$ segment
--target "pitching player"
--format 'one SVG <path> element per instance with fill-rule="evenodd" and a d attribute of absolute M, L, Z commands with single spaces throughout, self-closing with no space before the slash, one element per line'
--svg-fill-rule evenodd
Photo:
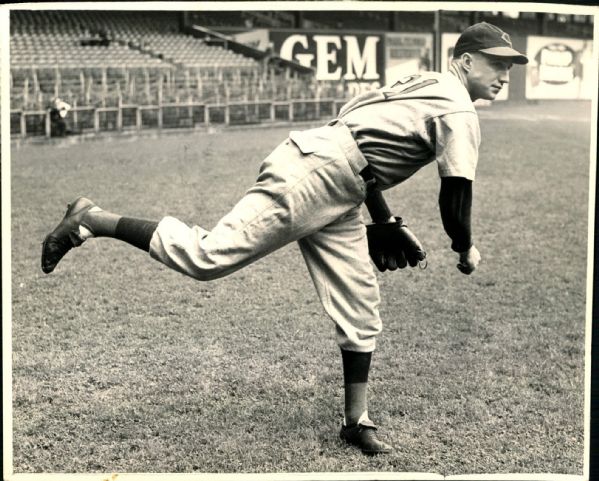
<path fill-rule="evenodd" d="M 117 238 L 150 253 L 151 257 L 184 274 L 206 281 L 226 276 L 293 241 L 298 242 L 322 305 L 334 323 L 342 357 L 345 393 L 345 415 L 340 438 L 369 454 L 388 453 L 392 447 L 379 439 L 367 410 L 367 383 L 374 343 L 381 330 L 378 282 L 368 254 L 381 271 L 413 266 L 425 256 L 420 244 L 398 217 L 393 217 L 380 192 L 403 182 L 424 166 L 435 161 L 441 181 L 439 200 L 441 220 L 459 260 L 457 267 L 465 274 L 473 273 L 481 259 L 471 233 L 472 185 L 477 167 L 480 128 L 473 101 L 479 98 L 493 100 L 509 79 L 511 64 L 527 64 L 527 58 L 513 48 L 509 36 L 498 28 L 485 22 L 467 28 L 457 42 L 449 73 L 420 73 L 399 80 L 392 85 L 355 97 L 342 108 L 338 117 L 323 127 L 300 132 L 295 130 L 263 161 L 257 181 L 212 230 L 186 224 L 168 215 L 158 222 L 126 217 L 102 209 L 83 197 L 71 203 L 62 221 L 44 240 L 42 251 L 42 270 L 50 274 L 65 254 L 91 237 Z M 366 227 L 360 210 L 364 202 L 374 223 Z"/>

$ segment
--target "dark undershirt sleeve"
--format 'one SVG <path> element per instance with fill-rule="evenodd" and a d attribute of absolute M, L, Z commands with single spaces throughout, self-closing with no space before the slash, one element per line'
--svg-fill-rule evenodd
<path fill-rule="evenodd" d="M 452 241 L 451 248 L 456 252 L 465 252 L 472 246 L 471 223 L 472 189 L 472 181 L 461 177 L 442 177 L 439 198 L 439 206 L 444 229 Z"/>
<path fill-rule="evenodd" d="M 373 222 L 378 223 L 386 223 L 390 219 L 392 215 L 390 210 L 381 192 L 375 189 L 369 193 L 365 201 L 365 204 L 368 210 Z"/>

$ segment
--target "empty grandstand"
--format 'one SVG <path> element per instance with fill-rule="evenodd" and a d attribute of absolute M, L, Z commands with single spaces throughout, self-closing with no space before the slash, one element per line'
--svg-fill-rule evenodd
<path fill-rule="evenodd" d="M 237 53 L 218 42 L 218 36 L 201 38 L 180 31 L 179 14 L 171 12 L 77 11 L 24 11 L 11 12 L 11 90 L 12 108 L 26 110 L 44 109 L 52 98 L 59 96 L 76 106 L 92 105 L 105 107 L 120 104 L 153 105 L 166 102 L 190 102 L 219 103 L 223 100 L 249 100 L 267 96 L 274 97 L 306 94 L 305 81 L 291 71 L 274 67 L 271 63 Z"/>

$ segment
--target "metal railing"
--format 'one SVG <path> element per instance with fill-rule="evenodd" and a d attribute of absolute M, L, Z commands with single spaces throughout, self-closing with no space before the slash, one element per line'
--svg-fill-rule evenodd
<path fill-rule="evenodd" d="M 211 125 L 244 125 L 264 123 L 318 120 L 324 118 L 334 118 L 347 99 L 299 99 L 284 101 L 263 100 L 255 101 L 235 101 L 224 104 L 184 103 L 168 103 L 157 105 L 121 105 L 114 107 L 79 106 L 70 110 L 65 120 L 68 132 L 74 134 L 109 132 L 138 131 L 153 129 L 168 129 L 205 127 Z M 11 136 L 23 138 L 36 136 L 50 138 L 53 132 L 49 109 L 31 111 L 11 110 Z"/>

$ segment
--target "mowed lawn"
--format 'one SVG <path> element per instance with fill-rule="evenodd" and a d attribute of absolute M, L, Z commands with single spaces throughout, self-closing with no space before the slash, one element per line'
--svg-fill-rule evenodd
<path fill-rule="evenodd" d="M 395 213 L 403 216 L 428 249 L 429 268 L 380 274 L 384 327 L 372 365 L 369 410 L 384 439 L 396 446 L 392 455 L 367 458 L 338 439 L 343 410 L 342 370 L 332 322 L 323 313 L 297 246 L 291 245 L 224 279 L 202 284 L 159 265 L 143 252 L 114 240 L 94 239 L 70 253 L 50 276 L 40 270 L 41 241 L 63 215 L 67 202 L 83 194 L 108 210 L 154 220 L 168 214 L 210 229 L 254 181 L 260 161 L 285 137 L 289 127 L 187 133 L 140 138 L 119 138 L 51 145 L 26 145 L 12 151 L 12 283 L 14 472 L 297 472 L 404 471 L 450 474 L 479 473 L 583 473 L 584 342 L 589 158 L 589 104 L 543 104 L 527 107 L 500 106 L 481 110 L 482 143 L 473 211 L 475 240 L 484 260 L 472 277 L 459 273 L 437 209 L 438 177 L 434 164 L 386 195 Z"/>

